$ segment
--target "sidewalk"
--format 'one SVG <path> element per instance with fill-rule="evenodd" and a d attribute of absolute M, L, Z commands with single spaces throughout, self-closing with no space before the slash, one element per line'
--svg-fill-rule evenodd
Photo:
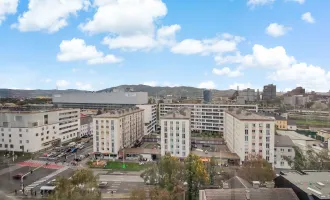
<path fill-rule="evenodd" d="M 18 169 L 23 167 L 24 166 L 17 165 L 13 165 L 11 166 L 0 170 L 0 175 L 6 174 L 6 173 L 17 170 Z"/>

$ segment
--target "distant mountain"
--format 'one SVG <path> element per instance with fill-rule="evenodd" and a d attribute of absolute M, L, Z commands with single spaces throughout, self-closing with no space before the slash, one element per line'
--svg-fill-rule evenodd
<path fill-rule="evenodd" d="M 84 91 L 71 89 L 65 90 L 30 90 L 12 89 L 0 89 L 0 98 L 31 98 L 43 96 L 44 97 L 51 97 L 53 94 L 58 93 L 65 93 L 82 92 L 86 92 Z"/>
<path fill-rule="evenodd" d="M 115 87 L 104 89 L 97 92 L 111 92 L 115 89 L 122 90 L 127 90 L 127 88 L 131 89 L 136 92 L 148 92 L 148 95 L 156 97 L 157 96 L 165 96 L 170 95 L 178 97 L 202 97 L 203 95 L 203 89 L 192 87 L 185 86 L 173 87 L 164 87 L 156 86 L 154 87 L 146 85 L 138 84 L 140 85 L 122 85 Z"/>

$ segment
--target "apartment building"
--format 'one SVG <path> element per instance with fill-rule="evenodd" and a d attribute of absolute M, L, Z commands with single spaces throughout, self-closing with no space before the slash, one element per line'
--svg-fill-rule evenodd
<path fill-rule="evenodd" d="M 80 121 L 79 117 L 80 113 L 80 109 L 51 109 L 53 110 L 35 111 L 0 111 L 0 131 L 1 135 L 0 144 L 0 150 L 16 151 L 21 152 L 36 152 L 60 143 L 67 142 L 77 137 L 80 130 Z"/>
<path fill-rule="evenodd" d="M 230 151 L 237 154 L 242 162 L 250 158 L 248 156 L 255 156 L 260 155 L 270 163 L 274 163 L 274 146 L 275 124 L 275 120 L 272 118 L 266 116 L 262 116 L 255 113 L 250 112 L 239 109 L 231 109 L 226 111 L 225 116 L 225 131 L 224 138 Z"/>
<path fill-rule="evenodd" d="M 119 151 L 124 148 L 128 148 L 141 141 L 144 134 L 144 110 L 136 107 L 132 108 L 128 108 L 110 111 L 110 112 L 99 115 L 93 117 L 93 127 L 95 131 L 93 138 L 93 150 L 95 154 L 99 155 L 104 158 L 118 157 Z"/>
<path fill-rule="evenodd" d="M 92 116 L 86 115 L 81 114 L 80 119 L 80 130 L 79 137 L 81 137 L 87 135 L 93 135 L 93 120 Z"/>
<path fill-rule="evenodd" d="M 172 111 L 165 115 L 160 118 L 161 130 L 161 156 L 165 155 L 166 152 L 170 152 L 172 156 L 178 157 L 180 158 L 184 158 L 189 155 L 190 151 L 190 129 L 191 111 L 186 108 L 177 109 Z"/>
<path fill-rule="evenodd" d="M 287 136 L 275 135 L 274 154 L 274 164 L 275 168 L 284 169 L 291 169 L 291 167 L 286 160 L 285 157 L 287 157 L 291 159 L 294 159 L 295 155 L 295 152 L 293 148 L 294 144 L 290 138 L 290 137 Z"/>
<path fill-rule="evenodd" d="M 224 132 L 224 117 L 225 111 L 229 108 L 253 109 L 258 112 L 258 105 L 245 105 L 223 104 L 166 104 L 162 103 L 164 104 L 159 104 L 159 113 L 160 117 L 164 116 L 170 111 L 174 109 L 181 108 L 185 107 L 191 109 L 191 130 L 196 131 L 206 131 L 222 133 Z"/>
<path fill-rule="evenodd" d="M 149 104 L 145 105 L 139 105 L 135 106 L 137 107 L 144 110 L 144 135 L 148 135 L 154 132 L 155 132 L 157 123 L 157 105 L 155 104 Z"/>

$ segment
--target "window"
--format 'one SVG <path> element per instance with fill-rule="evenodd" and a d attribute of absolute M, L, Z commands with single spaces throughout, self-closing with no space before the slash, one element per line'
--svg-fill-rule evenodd
<path fill-rule="evenodd" d="M 22 137 L 22 134 L 19 134 L 19 137 Z"/>
<path fill-rule="evenodd" d="M 47 131 L 47 134 L 49 134 L 49 131 Z"/>
<path fill-rule="evenodd" d="M 41 136 L 45 135 L 43 134 L 45 133 L 41 133 Z"/>
<path fill-rule="evenodd" d="M 36 133 L 36 136 L 38 136 L 38 133 Z"/>
<path fill-rule="evenodd" d="M 254 129 L 256 126 L 256 124 L 253 123 L 252 126 Z"/>
<path fill-rule="evenodd" d="M 266 135 L 270 135 L 270 130 L 266 130 Z"/>
<path fill-rule="evenodd" d="M 2 144 L 0 144 L 0 148 L 2 148 Z"/>
<path fill-rule="evenodd" d="M 13 142 L 11 141 L 13 140 L 9 139 L 9 143 Z"/>
<path fill-rule="evenodd" d="M 261 123 L 259 123 L 259 128 L 262 128 L 263 126 L 263 124 Z"/>
<path fill-rule="evenodd" d="M 270 124 L 266 124 L 266 128 L 269 129 L 270 128 Z"/>
<path fill-rule="evenodd" d="M 266 143 L 266 148 L 269 148 L 269 143 Z"/>
<path fill-rule="evenodd" d="M 53 126 L 53 129 L 55 129 L 55 126 Z"/>
<path fill-rule="evenodd" d="M 262 143 L 259 143 L 259 146 L 262 146 Z"/>
<path fill-rule="evenodd" d="M 19 143 L 22 144 L 22 140 L 20 140 Z"/>
<path fill-rule="evenodd" d="M 248 135 L 248 130 L 245 130 L 245 135 Z"/>
<path fill-rule="evenodd" d="M 266 150 L 266 155 L 269 155 L 269 150 Z"/>
<path fill-rule="evenodd" d="M 14 145 L 12 144 L 10 144 L 10 148 L 14 148 Z"/>
<path fill-rule="evenodd" d="M 23 129 L 19 128 L 19 132 L 23 131 L 21 130 Z"/>
<path fill-rule="evenodd" d="M 248 136 L 245 136 L 245 141 L 248 141 Z"/>
<path fill-rule="evenodd" d="M 176 136 L 179 137 L 179 133 L 176 133 Z"/>
<path fill-rule="evenodd" d="M 284 162 L 282 160 L 280 163 L 281 166 L 284 166 Z"/>
<path fill-rule="evenodd" d="M 4 139 L 2 139 L 2 142 L 4 142 Z"/>
<path fill-rule="evenodd" d="M 266 160 L 269 161 L 269 156 L 266 156 Z"/>
<path fill-rule="evenodd" d="M 252 143 L 253 146 L 255 146 L 255 143 Z"/>
<path fill-rule="evenodd" d="M 282 152 L 284 152 L 284 149 L 282 148 L 279 150 Z"/>
<path fill-rule="evenodd" d="M 266 142 L 269 142 L 270 141 L 270 137 L 266 137 Z"/>
<path fill-rule="evenodd" d="M 46 136 L 46 140 L 47 139 L 50 137 Z"/>
<path fill-rule="evenodd" d="M 185 134 L 182 134 L 182 138 L 185 138 Z"/>
<path fill-rule="evenodd" d="M 5 144 L 5 148 L 8 148 L 8 144 Z"/>
<path fill-rule="evenodd" d="M 9 137 L 11 137 L 11 134 L 9 134 Z"/>
<path fill-rule="evenodd" d="M 245 128 L 248 129 L 249 125 L 248 127 L 248 123 L 245 123 Z"/>
<path fill-rule="evenodd" d="M 292 150 L 293 149 L 288 149 L 288 152 L 291 152 Z"/>
<path fill-rule="evenodd" d="M 259 133 L 262 134 L 264 132 L 261 130 L 259 130 Z"/>
<path fill-rule="evenodd" d="M 44 141 L 44 138 L 41 138 L 41 141 Z"/>

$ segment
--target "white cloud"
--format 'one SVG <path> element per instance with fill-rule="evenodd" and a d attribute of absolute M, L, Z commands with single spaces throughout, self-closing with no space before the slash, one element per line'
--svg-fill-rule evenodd
<path fill-rule="evenodd" d="M 219 37 L 219 36 L 215 38 L 202 40 L 190 39 L 186 39 L 178 43 L 171 48 L 171 52 L 178 54 L 182 54 L 186 55 L 197 54 L 206 55 L 212 53 L 220 54 L 223 53 L 228 52 L 232 52 L 236 50 L 237 44 L 244 40 L 244 38 L 239 36 L 230 36 L 232 35 L 226 33 Z"/>
<path fill-rule="evenodd" d="M 18 17 L 18 23 L 11 26 L 14 28 L 16 28 L 23 32 L 34 31 L 46 31 L 50 33 L 56 32 L 62 28 L 68 25 L 68 18 L 73 15 L 77 15 L 77 12 L 83 9 L 86 9 L 89 5 L 89 0 L 29 0 L 28 11 L 23 13 L 22 15 Z"/>
<path fill-rule="evenodd" d="M 0 26 L 4 20 L 5 20 L 7 15 L 14 14 L 17 12 L 17 8 L 19 0 L 1 0 L 0 3 Z"/>
<path fill-rule="evenodd" d="M 308 23 L 315 23 L 315 20 L 310 12 L 305 12 L 307 13 L 304 13 L 301 17 L 302 20 Z"/>
<path fill-rule="evenodd" d="M 148 82 L 144 82 L 143 85 L 146 85 L 154 87 L 158 85 L 158 82 L 154 81 L 146 81 Z"/>
<path fill-rule="evenodd" d="M 249 83 L 236 83 L 229 85 L 229 89 L 233 89 L 236 90 L 238 86 L 239 90 L 250 88 L 252 88 L 252 84 L 248 82 Z"/>
<path fill-rule="evenodd" d="M 253 7 L 261 5 L 271 4 L 276 0 L 248 0 L 247 5 L 251 7 Z"/>
<path fill-rule="evenodd" d="M 97 6 L 97 10 L 92 20 L 87 21 L 85 24 L 81 24 L 80 27 L 82 30 L 91 33 L 100 33 L 104 32 L 108 33 L 112 33 L 124 36 L 130 35 L 151 34 L 154 32 L 155 27 L 154 22 L 158 19 L 165 16 L 167 13 L 167 9 L 165 4 L 160 0 L 120 0 L 102 1 L 99 0 L 93 3 Z"/>
<path fill-rule="evenodd" d="M 75 84 L 77 88 L 77 89 L 84 90 L 92 90 L 93 89 L 91 85 L 92 84 L 89 84 L 85 83 L 87 84 L 80 82 L 76 82 Z"/>
<path fill-rule="evenodd" d="M 238 69 L 236 70 L 231 70 L 231 69 L 227 67 L 223 67 L 225 68 L 219 69 L 213 68 L 212 73 L 218 75 L 222 75 L 230 77 L 237 77 L 243 75 Z"/>
<path fill-rule="evenodd" d="M 212 81 L 204 81 L 206 82 L 202 82 L 197 86 L 200 88 L 211 89 L 215 89 L 216 88 L 216 84 Z"/>
<path fill-rule="evenodd" d="M 44 81 L 47 83 L 53 82 L 52 81 L 52 79 L 49 79 L 49 78 Z"/>
<path fill-rule="evenodd" d="M 287 0 L 285 1 L 290 1 L 299 3 L 300 4 L 304 4 L 305 2 L 305 0 Z"/>
<path fill-rule="evenodd" d="M 57 59 L 64 62 L 71 61 L 86 60 L 88 64 L 95 64 L 114 63 L 118 63 L 122 61 L 122 59 L 113 55 L 109 54 L 110 55 L 104 55 L 104 53 L 99 51 L 97 51 L 96 47 L 91 45 L 86 45 L 85 41 L 81 39 L 74 38 L 71 40 L 63 40 L 60 45 L 60 51 L 57 56 Z"/>
<path fill-rule="evenodd" d="M 153 38 L 153 36 L 145 35 L 134 35 L 130 36 L 126 36 L 110 37 L 105 37 L 102 43 L 108 45 L 110 49 L 120 49 L 130 51 L 134 51 L 142 49 L 148 49 L 146 50 L 153 48 L 156 44 Z"/>
<path fill-rule="evenodd" d="M 289 31 L 293 29 L 291 27 L 287 27 L 283 25 L 275 23 L 272 23 L 267 27 L 265 32 L 269 35 L 273 37 L 279 37 L 284 35 Z"/>
<path fill-rule="evenodd" d="M 69 82 L 65 80 L 59 80 L 57 81 L 56 82 L 56 86 L 61 88 L 66 87 L 70 85 L 70 82 Z"/>
<path fill-rule="evenodd" d="M 173 24 L 175 25 L 165 26 L 164 26 L 158 29 L 157 32 L 157 40 L 160 45 L 164 45 L 171 46 L 175 44 L 176 43 L 176 39 L 175 37 L 177 32 L 181 30 L 181 26 L 177 24 Z"/>

